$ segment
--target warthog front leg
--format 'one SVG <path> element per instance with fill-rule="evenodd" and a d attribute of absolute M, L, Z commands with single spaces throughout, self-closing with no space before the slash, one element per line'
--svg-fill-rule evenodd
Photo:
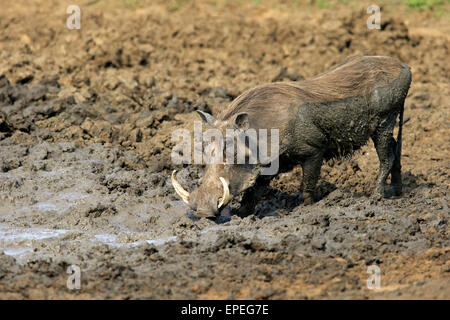
<path fill-rule="evenodd" d="M 320 153 L 302 162 L 302 168 L 303 174 L 301 186 L 301 191 L 304 198 L 304 204 L 308 205 L 314 203 L 314 194 L 317 182 L 320 175 L 320 171 L 323 159 L 323 155 Z"/>

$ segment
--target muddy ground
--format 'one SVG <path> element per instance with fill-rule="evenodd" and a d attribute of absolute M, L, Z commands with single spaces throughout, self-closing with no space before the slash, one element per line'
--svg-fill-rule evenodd
<path fill-rule="evenodd" d="M 449 238 L 450 130 L 450 23 L 447 5 L 437 11 L 408 9 L 404 4 L 382 6 L 381 30 L 367 30 L 367 4 L 357 1 L 314 2 L 236 1 L 71 1 L 82 8 L 81 30 L 69 30 L 66 26 L 66 2 L 52 0 L 16 1 L 1 5 L 0 18 L 0 299 L 142 299 L 258 299 L 387 298 L 450 299 L 450 242 Z M 412 67 L 413 80 L 405 108 L 405 117 L 410 117 L 403 130 L 403 197 L 378 200 L 371 197 L 379 162 L 371 142 L 353 157 L 325 163 L 319 184 L 320 202 L 304 207 L 299 191 L 301 167 L 274 178 L 272 189 L 249 216 L 225 215 L 216 220 L 196 219 L 171 188 L 170 170 L 179 169 L 179 181 L 191 191 L 202 174 L 202 166 L 174 166 L 170 159 L 172 131 L 178 128 L 192 128 L 198 109 L 216 114 L 241 92 L 250 87 L 273 81 L 297 81 L 323 72 L 346 57 L 363 53 L 395 56 Z M 66 286 L 70 264 L 81 267 L 81 289 L 72 291 Z M 381 288 L 370 291 L 366 284 L 372 264 L 381 269 Z"/>

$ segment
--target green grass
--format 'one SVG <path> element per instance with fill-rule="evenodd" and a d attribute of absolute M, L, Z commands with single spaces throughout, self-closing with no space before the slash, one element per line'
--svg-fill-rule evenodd
<path fill-rule="evenodd" d="M 348 7 L 352 10 L 359 10 L 360 6 L 356 0 L 316 0 L 312 1 L 308 0 L 294 0 L 290 1 L 284 0 L 210 0 L 209 2 L 211 6 L 222 9 L 234 4 L 243 5 L 266 6 L 275 7 L 279 5 L 292 5 L 297 8 L 308 9 L 315 7 L 322 9 L 332 9 L 340 4 Z M 435 16 L 439 17 L 445 14 L 450 17 L 449 10 L 450 0 L 393 0 L 386 8 L 388 11 L 392 4 L 394 7 L 403 6 L 411 10 L 432 11 Z M 149 0 L 112 0 L 112 2 L 120 7 L 133 9 L 143 5 Z M 194 2 L 196 0 L 170 0 L 169 3 L 171 11 L 176 11 L 184 6 Z M 95 7 L 105 5 L 111 0 L 84 0 L 84 4 Z M 386 0 L 383 0 L 382 3 L 386 4 Z"/>
<path fill-rule="evenodd" d="M 406 0 L 406 3 L 409 8 L 423 10 L 432 10 L 439 6 L 440 6 L 446 3 L 450 3 L 450 1 L 448 0 Z"/>
<path fill-rule="evenodd" d="M 276 7 L 279 5 L 287 5 L 288 9 L 290 4 L 297 8 L 308 9 L 312 9 L 315 7 L 328 10 L 340 5 L 346 6 L 351 10 L 360 10 L 361 7 L 357 0 L 316 0 L 312 1 L 308 0 L 293 0 L 289 1 L 285 0 L 210 0 L 209 2 L 211 6 L 220 9 L 226 8 L 230 5 L 247 5 Z M 390 11 L 391 6 L 398 7 L 405 7 L 412 10 L 431 11 L 437 17 L 447 14 L 448 16 L 448 11 L 450 0 L 398 0 L 390 1 L 382 0 L 381 3 L 385 5 L 389 3 L 384 9 Z M 171 11 L 177 11 L 183 6 L 193 3 L 196 0 L 170 0 L 171 7 Z M 115 0 L 127 4 L 126 7 L 132 7 L 136 6 L 141 2 L 146 0 Z M 103 0 L 85 0 L 88 1 L 105 1 Z"/>
<path fill-rule="evenodd" d="M 317 5 L 319 8 L 328 9 L 332 8 L 333 4 L 325 0 L 318 0 L 317 3 Z"/>
<path fill-rule="evenodd" d="M 134 8 L 138 6 L 140 4 L 141 0 L 124 0 L 122 3 L 122 7 L 129 8 Z"/>
<path fill-rule="evenodd" d="M 171 10 L 174 11 L 178 10 L 183 5 L 188 1 L 186 0 L 173 0 Z"/>

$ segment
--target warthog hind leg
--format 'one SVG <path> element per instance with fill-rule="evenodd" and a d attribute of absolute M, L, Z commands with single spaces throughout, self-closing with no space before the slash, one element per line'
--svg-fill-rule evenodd
<path fill-rule="evenodd" d="M 400 190 L 401 188 L 400 158 L 396 156 L 396 147 L 397 145 L 392 135 L 396 120 L 395 121 L 396 115 L 391 115 L 388 119 L 384 119 L 373 135 L 371 137 L 374 143 L 380 163 L 379 169 L 379 173 L 374 191 L 374 195 L 384 197 L 385 191 L 386 179 L 392 171 L 392 179 L 393 185 L 398 185 L 400 182 Z"/>

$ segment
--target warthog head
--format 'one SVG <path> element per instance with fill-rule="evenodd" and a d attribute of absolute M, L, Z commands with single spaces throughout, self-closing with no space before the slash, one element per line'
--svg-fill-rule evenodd
<path fill-rule="evenodd" d="M 219 215 L 221 210 L 237 195 L 253 185 L 259 173 L 258 168 L 255 164 L 237 164 L 236 153 L 227 154 L 225 148 L 213 148 L 211 153 L 214 157 L 216 150 L 223 151 L 222 159 L 221 163 L 213 162 L 206 165 L 206 169 L 204 175 L 200 181 L 200 187 L 191 192 L 186 191 L 176 179 L 176 171 L 172 171 L 172 183 L 177 193 L 194 211 L 196 216 L 201 217 L 213 217 Z M 248 129 L 249 124 L 247 113 L 240 113 L 234 116 L 229 121 L 217 120 L 211 115 L 201 111 L 197 111 L 208 128 L 219 130 L 223 138 L 222 142 L 214 141 L 214 143 L 222 143 L 222 147 L 228 144 L 230 137 L 226 135 L 226 129 L 233 129 L 237 132 L 241 132 Z M 247 145 L 244 144 L 235 148 L 235 152 L 240 147 L 244 148 L 245 157 L 248 158 L 250 151 Z"/>

